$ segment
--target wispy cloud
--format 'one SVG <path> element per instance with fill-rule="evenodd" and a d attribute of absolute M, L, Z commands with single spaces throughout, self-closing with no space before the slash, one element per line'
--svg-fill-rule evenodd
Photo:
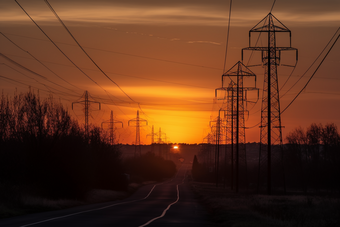
<path fill-rule="evenodd" d="M 207 3 L 207 1 L 199 1 L 194 5 L 187 1 L 162 1 L 162 4 L 156 1 L 129 1 L 128 3 L 121 1 L 106 1 L 102 0 L 94 1 L 86 1 L 80 5 L 78 1 L 73 0 L 69 2 L 64 1 L 52 2 L 52 4 L 63 20 L 79 22 L 88 22 L 118 24 L 136 24 L 159 25 L 189 25 L 212 26 L 227 26 L 228 6 L 224 1 L 216 1 Z M 290 1 L 284 4 L 277 3 L 274 9 L 273 13 L 280 16 L 284 21 L 305 22 L 340 22 L 340 4 L 338 1 L 328 0 L 323 4 L 312 1 L 307 5 L 300 3 L 295 3 Z M 233 6 L 232 15 L 232 26 L 248 26 L 262 19 L 269 11 L 269 7 L 263 7 L 264 3 L 253 4 L 251 1 L 241 6 L 237 1 Z M 32 3 L 28 2 L 23 5 L 27 10 L 35 19 L 49 22 L 56 20 L 50 12 L 44 3 Z M 4 7 L 0 10 L 0 21 L 26 21 L 28 17 L 20 11 L 14 3 L 9 9 L 8 5 L 3 3 Z"/>
<path fill-rule="evenodd" d="M 186 43 L 194 44 L 194 43 L 209 44 L 217 45 L 221 45 L 221 43 L 209 41 L 189 41 Z"/>

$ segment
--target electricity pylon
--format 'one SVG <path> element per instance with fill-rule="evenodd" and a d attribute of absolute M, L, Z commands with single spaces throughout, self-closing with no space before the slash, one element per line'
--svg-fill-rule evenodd
<path fill-rule="evenodd" d="M 140 136 L 140 127 L 148 125 L 148 124 L 147 120 L 141 119 L 139 116 L 139 110 L 137 110 L 137 117 L 128 121 L 128 125 L 134 127 L 136 127 L 136 132 L 135 149 L 135 157 L 137 157 L 137 155 L 141 156 Z M 145 124 L 145 125 L 142 124 L 146 123 Z M 136 124 L 131 124 L 134 123 Z"/>
<path fill-rule="evenodd" d="M 147 134 L 146 137 L 151 136 L 151 147 L 152 151 L 150 152 L 154 153 L 154 144 L 155 146 L 154 142 L 155 143 L 154 139 L 155 135 L 156 135 L 158 134 L 154 133 L 154 125 L 152 125 L 152 129 L 151 134 Z"/>
<path fill-rule="evenodd" d="M 222 122 L 222 120 L 220 116 L 220 110 L 216 119 L 217 120 L 211 121 L 209 122 L 211 129 L 212 133 L 213 131 L 215 135 L 215 170 L 216 182 L 216 186 L 218 186 L 219 174 L 219 170 L 220 152 L 220 145 L 222 133 L 221 132 L 223 127 Z"/>
<path fill-rule="evenodd" d="M 159 152 L 159 156 L 162 157 L 163 157 L 162 146 L 163 142 L 164 143 L 166 139 L 166 133 L 162 132 L 161 128 L 160 126 L 159 131 L 156 135 L 158 136 L 158 140 L 157 144 L 158 142 Z M 163 134 L 164 135 L 163 139 L 164 138 L 163 140 L 162 138 Z"/>
<path fill-rule="evenodd" d="M 114 133 L 115 125 L 120 124 L 121 124 L 122 128 L 123 127 L 123 123 L 120 121 L 118 121 L 114 120 L 113 116 L 113 112 L 111 109 L 110 120 L 102 122 L 101 125 L 102 129 L 104 124 L 109 124 L 109 142 L 112 146 L 113 145 L 115 144 L 114 137 Z"/>
<path fill-rule="evenodd" d="M 243 50 L 261 51 L 262 57 L 262 65 L 265 69 L 261 113 L 260 138 L 259 166 L 258 181 L 258 190 L 266 172 L 267 182 L 267 193 L 271 195 L 272 178 L 274 178 L 272 171 L 272 161 L 274 161 L 276 165 L 274 166 L 282 166 L 282 170 L 277 172 L 275 177 L 276 179 L 280 178 L 278 174 L 281 171 L 283 178 L 283 185 L 285 191 L 285 184 L 283 168 L 282 147 L 282 130 L 280 110 L 278 79 L 277 68 L 281 63 L 281 52 L 286 51 L 296 51 L 296 62 L 297 60 L 297 49 L 291 47 L 291 31 L 284 25 L 273 15 L 270 13 L 249 31 L 249 47 L 242 50 L 242 61 L 243 59 Z M 264 37 L 266 42 L 266 46 L 252 46 L 251 38 L 253 33 L 268 33 Z M 276 38 L 277 32 L 281 37 L 288 33 L 289 35 L 289 44 L 286 46 L 276 46 L 277 41 Z"/>
<path fill-rule="evenodd" d="M 239 61 L 230 69 L 222 75 L 222 85 L 226 76 L 231 79 L 236 76 L 236 82 L 230 84 L 231 91 L 228 91 L 228 98 L 231 92 L 232 100 L 231 104 L 232 108 L 231 121 L 234 127 L 231 127 L 233 132 L 235 129 L 235 138 L 232 135 L 233 140 L 235 139 L 236 146 L 235 161 L 236 166 L 235 167 L 236 172 L 235 179 L 236 177 L 235 188 L 236 192 L 239 192 L 240 178 L 242 175 L 242 184 L 247 186 L 247 165 L 246 154 L 245 123 L 245 112 L 246 110 L 245 105 L 247 101 L 247 92 L 249 91 L 256 90 L 256 75 Z M 251 77 L 254 79 L 255 85 L 254 87 L 244 87 L 244 81 L 245 77 Z"/>
<path fill-rule="evenodd" d="M 158 136 L 158 144 L 164 143 L 164 142 L 166 139 L 166 133 L 162 132 L 161 128 L 160 126 L 159 131 L 156 135 Z M 164 135 L 163 139 L 164 138 L 163 140 L 162 138 L 163 134 Z"/>
<path fill-rule="evenodd" d="M 91 104 L 91 103 L 95 103 L 99 104 L 99 111 L 101 108 L 101 103 L 99 102 L 89 100 L 89 94 L 87 90 L 86 90 L 80 99 L 84 98 L 84 100 L 83 101 L 73 102 L 72 105 L 72 111 L 73 109 L 74 104 L 79 104 L 84 105 L 85 121 L 85 134 L 86 138 L 88 138 L 88 134 L 89 120 L 88 122 L 89 114 L 89 108 Z"/>
<path fill-rule="evenodd" d="M 224 105 L 221 109 L 225 112 L 226 126 L 226 141 L 230 143 L 230 151 L 231 169 L 230 173 L 231 183 L 231 187 L 233 190 L 234 180 L 234 174 L 235 176 L 235 189 L 237 193 L 239 190 L 239 185 L 247 186 L 247 170 L 245 130 L 245 119 L 246 105 L 249 101 L 247 98 L 247 92 L 257 90 L 256 85 L 256 75 L 241 62 L 239 61 L 230 69 L 222 75 L 222 88 L 217 88 L 215 92 L 216 97 L 219 90 L 225 91 L 225 94 L 222 98 L 227 101 L 226 110 Z M 244 87 L 244 81 L 245 77 L 252 77 L 254 80 L 254 87 Z M 227 88 L 224 84 L 224 78 L 228 76 L 231 80 Z M 227 149 L 225 152 L 226 164 L 227 162 Z M 231 78 L 236 77 L 236 82 Z M 235 165 L 235 174 L 234 171 L 234 163 Z"/>
<path fill-rule="evenodd" d="M 158 134 L 154 133 L 154 125 L 152 125 L 152 129 L 151 133 L 146 135 L 146 137 L 151 136 L 151 144 L 154 144 L 154 136 Z"/>

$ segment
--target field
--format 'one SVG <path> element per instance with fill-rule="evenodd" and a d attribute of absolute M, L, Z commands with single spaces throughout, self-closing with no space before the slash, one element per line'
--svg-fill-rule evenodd
<path fill-rule="evenodd" d="M 336 198 L 315 196 L 306 196 L 296 195 L 282 196 L 274 195 L 270 196 L 266 195 L 258 195 L 242 193 L 237 194 L 229 189 L 224 188 L 221 186 L 217 188 L 215 184 L 207 183 L 191 182 L 193 189 L 198 197 L 210 212 L 212 220 L 217 226 L 244 227 L 269 227 L 273 226 L 298 227 L 332 227 L 340 226 L 340 199 Z"/>

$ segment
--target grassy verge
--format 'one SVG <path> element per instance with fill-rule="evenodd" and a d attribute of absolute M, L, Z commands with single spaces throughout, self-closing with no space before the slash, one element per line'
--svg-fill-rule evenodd
<path fill-rule="evenodd" d="M 213 221 L 219 226 L 246 227 L 265 227 L 278 226 L 307 227 L 340 226 L 340 198 L 335 198 L 312 196 L 275 196 L 261 195 L 237 194 L 229 189 L 221 187 L 216 187 L 215 184 L 192 182 L 193 189 L 209 210 L 212 216 Z"/>
<path fill-rule="evenodd" d="M 70 199 L 52 199 L 29 195 L 25 195 L 23 194 L 15 196 L 17 197 L 7 198 L 7 202 L 0 202 L 0 218 L 5 218 L 27 214 L 32 213 L 48 211 L 62 209 L 89 204 L 112 201 L 124 199 L 126 198 L 134 192 L 140 187 L 146 184 L 155 183 L 153 182 L 144 182 L 141 184 L 133 183 L 129 184 L 128 191 L 117 191 L 97 189 L 90 191 L 84 200 Z"/>

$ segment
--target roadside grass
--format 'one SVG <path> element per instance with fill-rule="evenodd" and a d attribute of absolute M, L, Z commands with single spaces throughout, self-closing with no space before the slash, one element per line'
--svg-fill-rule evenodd
<path fill-rule="evenodd" d="M 269 227 L 273 226 L 298 227 L 331 227 L 340 226 L 340 199 L 322 196 L 311 196 L 291 195 L 287 196 L 275 195 L 270 196 L 266 195 L 260 195 L 240 193 L 237 194 L 229 189 L 210 183 L 191 182 L 193 189 L 201 200 L 211 213 L 212 220 L 219 226 L 242 227 Z"/>
<path fill-rule="evenodd" d="M 155 183 L 153 182 L 144 182 L 140 184 L 134 183 L 129 184 L 128 191 L 117 191 L 97 189 L 91 190 L 88 194 L 84 200 L 70 199 L 53 199 L 45 198 L 40 196 L 28 195 L 20 192 L 20 190 L 16 190 L 15 193 L 8 193 L 0 195 L 0 218 L 4 218 L 32 213 L 48 211 L 53 210 L 63 209 L 71 207 L 103 202 L 106 202 L 124 199 L 126 198 L 134 192 L 140 187 L 146 184 Z"/>

